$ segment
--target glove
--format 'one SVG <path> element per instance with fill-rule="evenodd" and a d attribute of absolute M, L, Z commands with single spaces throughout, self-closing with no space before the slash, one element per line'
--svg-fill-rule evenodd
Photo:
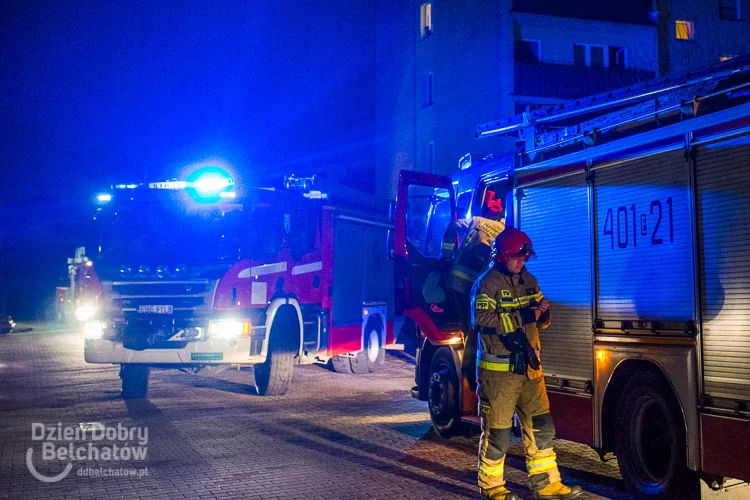
<path fill-rule="evenodd" d="M 505 335 L 500 337 L 504 345 L 510 352 L 509 360 L 513 373 L 521 375 L 526 375 L 528 366 L 535 370 L 539 370 L 541 366 L 540 362 L 533 348 L 532 348 L 524 331 L 520 328 L 510 334 Z"/>
<path fill-rule="evenodd" d="M 522 352 L 526 350 L 526 345 L 528 342 L 525 332 L 521 328 L 517 328 L 514 332 L 500 336 L 500 339 L 504 345 L 511 353 L 520 351 Z"/>
<path fill-rule="evenodd" d="M 512 373 L 519 375 L 526 375 L 527 373 L 528 360 L 527 355 L 525 351 L 518 351 L 512 352 L 509 356 L 509 360 L 510 366 Z"/>
<path fill-rule="evenodd" d="M 527 350 L 525 346 L 528 342 L 525 332 L 520 328 L 511 333 L 499 336 L 506 349 L 510 350 L 509 361 L 512 373 L 519 375 L 526 375 L 527 371 L 528 361 Z"/>

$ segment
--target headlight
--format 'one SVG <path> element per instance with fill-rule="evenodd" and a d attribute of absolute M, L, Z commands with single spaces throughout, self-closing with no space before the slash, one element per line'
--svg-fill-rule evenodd
<path fill-rule="evenodd" d="M 97 339 L 102 338 L 106 324 L 100 321 L 95 321 L 93 322 L 87 322 L 84 324 L 83 335 L 83 339 Z"/>
<path fill-rule="evenodd" d="M 219 320 L 211 322 L 209 333 L 209 336 L 213 338 L 229 338 L 248 337 L 252 326 L 249 320 Z"/>
<path fill-rule="evenodd" d="M 82 305 L 77 307 L 75 311 L 75 315 L 78 320 L 79 321 L 83 322 L 90 319 L 94 317 L 95 313 L 95 308 L 90 305 Z"/>

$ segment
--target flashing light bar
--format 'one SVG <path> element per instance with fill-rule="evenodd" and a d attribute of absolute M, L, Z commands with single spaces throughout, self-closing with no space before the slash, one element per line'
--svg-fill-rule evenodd
<path fill-rule="evenodd" d="M 185 189 L 189 184 L 185 181 L 166 181 L 164 182 L 155 182 L 148 185 L 149 189 L 159 189 L 176 190 Z"/>
<path fill-rule="evenodd" d="M 195 171 L 185 180 L 171 180 L 146 184 L 147 189 L 168 190 L 187 190 L 191 197 L 200 203 L 211 203 L 223 199 L 234 199 L 237 195 L 232 189 L 234 185 L 234 181 L 228 172 L 218 167 L 207 167 Z M 112 195 L 108 193 L 101 193 L 96 197 L 98 203 L 106 203 L 112 200 Z M 118 184 L 113 187 L 119 189 L 136 189 L 143 184 Z"/>
<path fill-rule="evenodd" d="M 219 173 L 211 172 L 202 175 L 192 182 L 192 186 L 198 193 L 202 195 L 219 193 L 233 185 L 232 179 Z"/>

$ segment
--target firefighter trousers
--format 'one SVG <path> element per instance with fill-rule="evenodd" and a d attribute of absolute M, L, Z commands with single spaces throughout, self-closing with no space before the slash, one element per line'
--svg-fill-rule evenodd
<path fill-rule="evenodd" d="M 489 371 L 479 368 L 479 383 L 477 388 L 482 431 L 479 448 L 478 481 L 480 488 L 487 489 L 504 485 L 504 464 L 510 436 L 514 412 L 517 414 L 523 428 L 523 438 L 526 454 L 526 461 L 530 488 L 535 491 L 540 490 L 552 482 L 560 481 L 560 475 L 552 445 L 555 431 L 550 412 L 549 403 L 543 376 L 530 380 L 526 375 L 518 375 L 508 372 Z"/>

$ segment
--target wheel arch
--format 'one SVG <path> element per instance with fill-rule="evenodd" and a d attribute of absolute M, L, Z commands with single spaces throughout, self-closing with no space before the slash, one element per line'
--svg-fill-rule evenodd
<path fill-rule="evenodd" d="M 270 336 L 276 319 L 285 314 L 289 314 L 296 319 L 298 332 L 295 336 L 297 340 L 297 357 L 301 356 L 303 345 L 303 319 L 300 305 L 296 298 L 290 297 L 275 298 L 269 305 L 266 311 L 265 336 L 261 351 L 261 355 L 266 359 L 268 352 L 268 348 Z"/>
<path fill-rule="evenodd" d="M 374 308 L 371 313 L 363 317 L 362 328 L 361 343 L 362 349 L 366 349 L 367 346 L 366 337 L 369 333 L 370 326 L 374 324 L 379 324 L 380 328 L 379 333 L 381 346 L 384 346 L 386 342 L 386 316 L 385 311 L 381 311 L 380 308 Z"/>
<path fill-rule="evenodd" d="M 673 397 L 679 408 L 682 420 L 683 430 L 688 437 L 687 420 L 684 407 L 674 386 L 667 375 L 667 371 L 654 360 L 636 359 L 626 359 L 618 363 L 607 383 L 602 402 L 601 413 L 602 446 L 601 453 L 615 452 L 615 424 L 618 404 L 623 394 L 623 390 L 632 376 L 639 373 L 649 372 L 663 380 L 670 389 Z"/>
<path fill-rule="evenodd" d="M 447 347 L 453 359 L 458 379 L 458 398 L 459 402 L 463 401 L 463 378 L 461 357 L 454 345 L 434 345 L 429 339 L 425 337 L 422 342 L 417 360 L 415 381 L 418 389 L 418 399 L 422 401 L 427 401 L 430 373 L 432 360 L 438 350 L 442 347 Z"/>

